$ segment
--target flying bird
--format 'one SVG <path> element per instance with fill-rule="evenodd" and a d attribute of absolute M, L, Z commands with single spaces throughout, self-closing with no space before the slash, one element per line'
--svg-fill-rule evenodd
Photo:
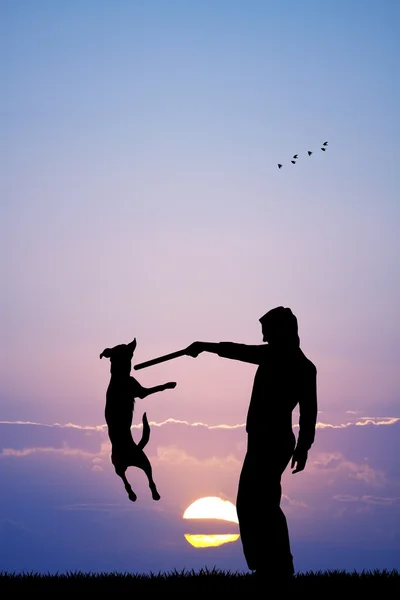
<path fill-rule="evenodd" d="M 299 154 L 295 154 L 292 156 L 292 160 L 290 161 L 292 164 L 296 164 L 297 159 L 298 161 Z M 320 149 L 325 152 L 327 148 L 326 148 L 328 145 L 328 141 L 326 141 L 321 144 L 321 148 Z M 314 152 L 315 151 L 308 150 L 307 152 L 308 156 L 312 156 Z M 283 167 L 283 164 L 279 163 L 277 165 L 279 170 L 280 169 Z"/>

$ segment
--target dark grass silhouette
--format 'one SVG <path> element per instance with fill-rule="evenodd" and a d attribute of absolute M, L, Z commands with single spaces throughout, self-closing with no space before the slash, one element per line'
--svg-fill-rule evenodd
<path fill-rule="evenodd" d="M 68 572 L 64 574 L 46 575 L 31 573 L 16 574 L 0 572 L 0 591 L 5 598 L 4 593 L 56 593 L 60 594 L 101 593 L 162 593 L 182 594 L 187 593 L 208 593 L 211 598 L 217 597 L 223 593 L 225 598 L 230 593 L 235 597 L 239 594 L 259 594 L 262 586 L 267 591 L 280 592 L 274 581 L 272 590 L 268 585 L 268 580 L 260 582 L 252 574 L 217 570 L 213 569 L 190 570 L 176 571 L 147 575 L 115 572 L 105 573 Z M 379 598 L 396 598 L 400 592 L 400 571 L 373 570 L 360 572 L 330 571 L 307 572 L 295 575 L 291 581 L 290 592 L 297 594 L 307 594 L 308 598 L 330 597 L 339 593 L 345 598 L 357 597 L 361 594 L 379 594 Z"/>

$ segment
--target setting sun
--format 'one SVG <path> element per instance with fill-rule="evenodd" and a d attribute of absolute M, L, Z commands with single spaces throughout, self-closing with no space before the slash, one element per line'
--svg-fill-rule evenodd
<path fill-rule="evenodd" d="M 238 519 L 235 506 L 229 501 L 224 500 L 218 497 L 205 497 L 197 500 L 190 505 L 185 511 L 183 515 L 183 519 L 217 519 L 231 522 L 238 523 Z"/>
<path fill-rule="evenodd" d="M 238 524 L 238 519 L 236 509 L 232 502 L 213 496 L 201 498 L 192 503 L 185 511 L 183 515 L 183 519 L 189 519 L 196 520 L 198 519 L 223 521 Z M 208 534 L 185 534 L 185 538 L 190 544 L 196 548 L 204 548 L 221 546 L 227 543 L 236 541 L 239 537 L 239 533 Z"/>

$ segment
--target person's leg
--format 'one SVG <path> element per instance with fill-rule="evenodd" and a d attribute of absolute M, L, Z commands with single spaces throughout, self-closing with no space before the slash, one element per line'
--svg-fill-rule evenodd
<path fill-rule="evenodd" d="M 237 510 L 240 534 L 245 558 L 249 569 L 263 574 L 292 575 L 294 571 L 286 518 L 280 506 L 282 490 L 281 485 L 281 477 L 293 453 L 294 441 L 290 440 L 285 446 L 277 447 L 266 450 L 265 445 L 251 443 L 246 455 L 239 480 L 237 500 Z"/>
<path fill-rule="evenodd" d="M 257 481 L 256 465 L 253 456 L 247 452 L 242 468 L 239 481 L 236 506 L 239 524 L 239 529 L 244 555 L 249 569 L 253 571 L 257 569 L 258 540 L 257 540 L 259 529 L 259 509 L 261 490 L 260 485 Z"/>
<path fill-rule="evenodd" d="M 272 530 L 271 533 L 271 542 L 273 546 L 270 560 L 269 567 L 277 576 L 290 576 L 294 574 L 293 557 L 291 553 L 290 541 L 287 522 L 285 515 L 280 505 L 282 492 L 281 483 L 281 477 L 282 473 L 277 472 L 273 481 L 271 478 L 270 486 L 271 498 L 272 502 L 269 508 L 270 510 Z"/>
<path fill-rule="evenodd" d="M 263 563 L 267 570 L 277 578 L 284 578 L 291 577 L 294 573 L 293 557 L 291 551 L 289 534 L 287 522 L 285 515 L 280 505 L 282 496 L 281 478 L 289 462 L 294 450 L 295 442 L 294 438 L 289 440 L 286 444 L 277 446 L 271 451 L 270 458 L 270 467 L 267 473 L 266 480 L 267 496 L 265 509 L 268 513 L 268 533 L 266 533 L 270 540 L 270 545 L 271 551 L 267 561 Z"/>

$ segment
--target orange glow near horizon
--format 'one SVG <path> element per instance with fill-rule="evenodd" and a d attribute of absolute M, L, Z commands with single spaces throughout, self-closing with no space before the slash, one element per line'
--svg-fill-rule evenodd
<path fill-rule="evenodd" d="M 201 534 L 195 535 L 189 534 L 185 534 L 185 538 L 190 544 L 196 548 L 217 547 L 227 543 L 234 542 L 239 538 L 239 534 L 214 534 L 205 535 Z"/>

